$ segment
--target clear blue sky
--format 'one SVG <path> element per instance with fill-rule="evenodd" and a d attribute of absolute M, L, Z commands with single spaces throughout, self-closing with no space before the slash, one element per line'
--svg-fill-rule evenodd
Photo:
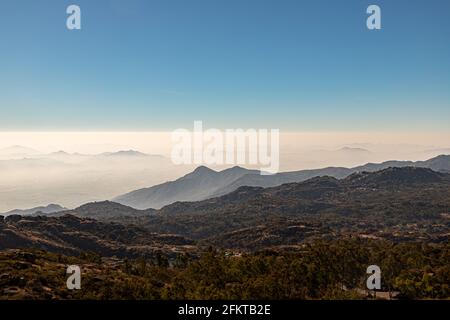
<path fill-rule="evenodd" d="M 294 131 L 412 130 L 421 131 L 450 131 L 450 1 L 446 0 L 304 0 L 39 0 L 1 0 L 0 11 L 0 131 L 39 130 L 170 130 L 182 127 L 191 128 L 193 120 L 204 120 L 207 127 L 230 128 L 277 128 Z M 77 3 L 82 9 L 82 31 L 66 30 L 66 6 Z M 366 27 L 366 9 L 369 4 L 378 4 L 382 10 L 382 31 L 369 31 Z"/>

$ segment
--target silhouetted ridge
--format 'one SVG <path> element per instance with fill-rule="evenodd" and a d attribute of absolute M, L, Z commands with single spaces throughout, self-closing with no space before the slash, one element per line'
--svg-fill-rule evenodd
<path fill-rule="evenodd" d="M 73 210 L 62 211 L 52 215 L 57 216 L 61 216 L 67 214 L 73 215 L 79 217 L 85 217 L 92 218 L 100 220 L 104 220 L 113 221 L 117 219 L 124 218 L 132 218 L 141 216 L 145 216 L 153 213 L 155 211 L 152 209 L 144 210 L 140 210 L 136 209 L 117 203 L 109 201 L 104 201 L 100 202 L 94 202 L 85 204 Z"/>
<path fill-rule="evenodd" d="M 393 186 L 401 184 L 418 184 L 440 182 L 443 178 L 443 174 L 439 173 L 427 168 L 409 167 L 398 168 L 396 167 L 392 167 L 380 171 L 371 173 L 367 172 L 354 173 L 344 180 L 348 182 L 356 183 L 363 186 L 364 184 L 371 185 L 375 184 L 380 185 L 389 185 Z"/>

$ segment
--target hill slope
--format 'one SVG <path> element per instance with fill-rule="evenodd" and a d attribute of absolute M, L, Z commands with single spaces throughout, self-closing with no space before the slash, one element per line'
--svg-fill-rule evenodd
<path fill-rule="evenodd" d="M 36 248 L 48 251 L 74 255 L 84 252 L 94 252 L 102 256 L 134 257 L 153 254 L 158 251 L 175 252 L 183 246 L 193 243 L 179 236 L 153 234 L 142 228 L 112 223 L 104 223 L 91 219 L 84 219 L 69 215 L 58 217 L 29 216 L 25 217 L 14 215 L 4 218 L 0 216 L 0 249 Z"/>

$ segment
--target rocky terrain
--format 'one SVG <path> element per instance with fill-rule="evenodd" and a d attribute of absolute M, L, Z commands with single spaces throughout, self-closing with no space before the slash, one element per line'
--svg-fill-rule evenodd
<path fill-rule="evenodd" d="M 11 249 L 32 248 L 71 255 L 78 255 L 82 253 L 91 252 L 106 257 L 130 257 L 151 256 L 161 252 L 169 256 L 179 252 L 188 251 L 193 242 L 177 235 L 151 233 L 144 229 L 134 226 L 100 222 L 96 220 L 87 218 L 80 218 L 70 215 L 65 215 L 60 217 L 30 216 L 23 216 L 13 215 L 6 218 L 0 217 L 0 250 Z"/>
<path fill-rule="evenodd" d="M 433 171 L 429 169 L 407 167 L 405 168 L 390 168 L 372 173 L 368 172 L 356 173 L 340 180 L 329 177 L 314 178 L 301 183 L 293 183 L 271 188 L 243 187 L 227 195 L 199 202 L 180 202 L 164 207 L 155 214 L 144 218 L 141 225 L 153 232 L 168 232 L 188 236 L 195 239 L 231 247 L 260 248 L 273 245 L 300 244 L 305 241 L 320 238 L 337 238 L 346 234 L 364 237 L 382 238 L 394 241 L 408 241 L 423 240 L 435 242 L 447 242 L 450 232 L 450 221 L 447 216 L 450 211 L 450 175 Z"/>

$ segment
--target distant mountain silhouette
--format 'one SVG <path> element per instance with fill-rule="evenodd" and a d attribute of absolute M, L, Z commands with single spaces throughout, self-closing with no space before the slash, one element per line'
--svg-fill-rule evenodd
<path fill-rule="evenodd" d="M 162 156 L 158 155 L 151 155 L 143 153 L 138 151 L 132 150 L 121 150 L 123 151 L 111 152 L 107 152 L 99 154 L 98 156 L 103 157 L 142 157 L 140 158 L 147 157 L 157 157 L 162 158 Z"/>
<path fill-rule="evenodd" d="M 372 153 L 368 150 L 363 148 L 357 147 L 350 147 L 346 146 L 336 151 L 346 152 L 359 153 Z"/>
<path fill-rule="evenodd" d="M 130 220 L 137 217 L 146 216 L 154 213 L 156 211 L 152 209 L 142 210 L 135 209 L 118 203 L 108 201 L 104 201 L 100 202 L 94 202 L 85 204 L 75 209 L 71 210 L 60 210 L 52 215 L 53 216 L 73 215 L 82 218 L 90 218 L 105 221 L 115 221 L 120 220 L 124 218 L 130 218 Z"/>
<path fill-rule="evenodd" d="M 235 167 L 218 172 L 203 166 L 196 169 L 192 172 L 174 181 L 168 182 L 149 188 L 142 189 L 114 198 L 113 201 L 129 206 L 140 209 L 153 208 L 157 209 L 174 202 L 179 201 L 196 201 L 206 199 L 210 197 L 217 191 L 222 189 L 244 175 L 249 174 L 254 174 L 259 176 L 259 171 Z"/>
<path fill-rule="evenodd" d="M 71 155 L 69 153 L 62 150 L 59 150 L 59 151 L 48 154 L 51 156 L 67 156 Z"/>
<path fill-rule="evenodd" d="M 29 209 L 18 209 L 12 210 L 2 214 L 2 215 L 6 216 L 13 215 L 22 215 L 43 214 L 48 214 L 62 211 L 67 209 L 57 204 L 50 204 L 47 206 L 42 206 Z"/>
<path fill-rule="evenodd" d="M 280 173 L 273 175 L 260 175 L 259 171 L 236 167 L 219 172 L 217 172 L 206 167 L 200 167 L 191 173 L 177 180 L 165 183 L 148 188 L 137 190 L 114 198 L 113 201 L 129 206 L 140 209 L 153 208 L 158 209 L 166 205 L 179 201 L 198 201 L 220 196 L 227 194 L 243 186 L 265 187 L 264 188 L 277 186 L 288 183 L 301 182 L 314 177 L 327 176 L 339 179 L 344 178 L 358 172 L 372 172 L 382 170 L 391 167 L 410 167 L 427 168 L 441 172 L 450 172 L 450 155 L 442 155 L 426 161 L 389 161 L 377 164 L 369 163 L 365 165 L 352 168 L 332 167 L 322 169 L 308 170 Z"/>

